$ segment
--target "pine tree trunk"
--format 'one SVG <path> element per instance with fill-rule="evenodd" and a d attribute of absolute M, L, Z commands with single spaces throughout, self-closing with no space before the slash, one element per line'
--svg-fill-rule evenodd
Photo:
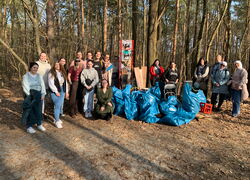
<path fill-rule="evenodd" d="M 229 3 L 230 0 L 227 0 L 226 3 L 226 4 L 223 11 L 222 16 L 221 15 L 220 19 L 217 24 L 215 29 L 212 34 L 212 36 L 208 44 L 206 58 L 206 59 L 209 63 L 209 57 L 212 44 L 215 37 L 218 32 L 218 30 L 220 26 L 225 15 L 226 14 Z"/>
<path fill-rule="evenodd" d="M 48 55 L 51 62 L 54 61 L 55 61 L 55 43 L 55 30 L 54 25 L 55 9 L 55 5 L 54 0 L 48 0 L 47 3 L 46 13 L 47 27 L 48 46 Z"/>
<path fill-rule="evenodd" d="M 176 12 L 175 17 L 175 25 L 174 29 L 173 42 L 172 57 L 172 61 L 175 62 L 176 60 L 176 56 L 177 40 L 178 29 L 179 17 L 179 11 L 180 1 L 178 0 L 176 0 L 176 10 L 175 14 Z"/>
<path fill-rule="evenodd" d="M 148 24 L 148 9 L 146 4 L 147 2 L 148 1 L 144 2 L 144 0 L 143 0 L 144 8 L 143 12 L 144 16 L 143 21 L 143 55 L 142 66 L 145 66 L 147 57 L 147 44 L 148 30 L 147 32 Z"/>
<path fill-rule="evenodd" d="M 81 43 L 82 43 L 81 47 L 83 48 L 84 42 L 84 35 L 85 31 L 84 27 L 85 29 L 84 24 L 84 17 L 85 19 L 84 12 L 84 0 L 79 0 L 82 1 L 80 3 L 81 9 L 80 7 L 81 11 Z"/>
<path fill-rule="evenodd" d="M 139 63 L 136 61 L 138 60 L 137 55 L 137 48 L 138 50 L 137 43 L 137 22 L 138 24 L 137 15 L 138 12 L 137 7 L 137 1 L 139 0 L 133 0 L 132 3 L 132 40 L 134 40 L 134 62 L 135 64 Z"/>
<path fill-rule="evenodd" d="M 200 25 L 200 29 L 198 34 L 197 43 L 196 58 L 196 64 L 199 61 L 200 56 L 200 52 L 201 44 L 204 32 L 204 29 L 206 25 L 205 21 L 206 23 L 207 11 L 207 0 L 203 0 L 203 13 L 202 20 Z M 194 66 L 195 64 L 192 65 L 194 71 Z"/>
<path fill-rule="evenodd" d="M 108 15 L 107 17 L 108 4 L 107 0 L 104 0 L 104 4 L 103 17 L 103 52 L 106 52 L 107 50 L 107 35 L 108 31 L 107 33 L 108 29 Z"/>

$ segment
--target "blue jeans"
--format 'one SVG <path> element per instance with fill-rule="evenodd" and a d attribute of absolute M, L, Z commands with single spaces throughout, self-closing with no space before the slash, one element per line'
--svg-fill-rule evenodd
<path fill-rule="evenodd" d="M 232 99 L 233 105 L 232 115 L 236 115 L 240 114 L 240 110 L 241 96 L 242 91 L 241 90 L 237 90 L 233 89 L 231 91 L 232 95 Z"/>
<path fill-rule="evenodd" d="M 55 93 L 51 93 L 51 97 L 54 104 L 54 117 L 55 121 L 58 121 L 60 116 L 61 110 L 61 109 L 63 105 L 64 100 L 65 92 L 61 91 L 60 94 L 60 96 L 56 96 L 56 94 Z"/>
<path fill-rule="evenodd" d="M 94 87 L 93 90 L 89 91 L 86 91 L 86 93 L 84 97 L 84 110 L 83 108 L 84 112 L 92 112 L 93 110 L 93 103 L 94 91 Z"/>

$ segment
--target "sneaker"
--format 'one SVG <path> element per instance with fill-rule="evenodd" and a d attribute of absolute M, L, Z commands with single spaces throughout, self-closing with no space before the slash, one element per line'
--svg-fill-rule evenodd
<path fill-rule="evenodd" d="M 27 128 L 27 132 L 31 134 L 35 133 L 36 132 L 35 129 L 31 128 L 33 127 L 28 127 L 30 128 Z"/>
<path fill-rule="evenodd" d="M 65 114 L 61 114 L 62 117 L 65 117 Z"/>
<path fill-rule="evenodd" d="M 85 118 L 89 118 L 89 114 L 86 110 L 85 114 Z"/>
<path fill-rule="evenodd" d="M 56 127 L 60 129 L 63 128 L 61 123 L 57 121 L 56 120 L 55 125 Z"/>
<path fill-rule="evenodd" d="M 57 122 L 62 124 L 63 122 L 59 119 Z"/>
<path fill-rule="evenodd" d="M 46 130 L 43 125 L 40 125 L 36 127 L 39 129 L 39 130 L 45 132 L 43 131 L 47 131 Z"/>
<path fill-rule="evenodd" d="M 91 112 L 88 112 L 88 117 L 90 118 L 94 117 L 93 116 Z"/>

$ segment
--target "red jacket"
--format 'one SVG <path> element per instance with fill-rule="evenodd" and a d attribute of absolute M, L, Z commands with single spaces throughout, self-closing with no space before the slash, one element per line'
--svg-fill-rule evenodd
<path fill-rule="evenodd" d="M 150 73 L 151 77 L 150 75 L 150 80 L 154 80 L 152 79 L 158 75 L 156 74 L 154 69 L 155 67 L 156 66 L 151 66 L 150 69 Z M 161 74 L 160 72 L 160 78 L 162 76 L 164 72 L 164 68 L 161 66 L 160 65 L 160 70 Z"/>

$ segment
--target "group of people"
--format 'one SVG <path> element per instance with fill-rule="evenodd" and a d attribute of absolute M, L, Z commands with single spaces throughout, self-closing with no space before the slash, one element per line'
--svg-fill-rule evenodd
<path fill-rule="evenodd" d="M 221 111 L 222 103 L 228 98 L 226 97 L 231 97 L 233 105 L 232 110 L 232 116 L 235 117 L 240 114 L 240 104 L 242 100 L 246 100 L 249 96 L 247 88 L 248 79 L 248 72 L 242 67 L 242 63 L 238 60 L 234 62 L 235 70 L 231 75 L 230 73 L 226 61 L 224 61 L 222 56 L 218 55 L 216 58 L 216 62 L 211 68 L 207 65 L 207 61 L 202 57 L 197 64 L 195 68 L 192 82 L 193 86 L 202 90 L 207 99 L 208 93 L 208 86 L 211 79 L 212 86 L 212 91 L 211 102 L 213 111 Z M 157 81 L 164 84 L 177 84 L 179 80 L 178 72 L 175 63 L 171 62 L 169 66 L 165 70 L 160 64 L 159 59 L 156 59 L 150 68 L 151 81 L 151 85 L 154 86 Z"/>
<path fill-rule="evenodd" d="M 23 111 L 22 122 L 26 125 L 28 133 L 35 133 L 34 125 L 36 125 L 39 130 L 44 131 L 46 130 L 42 123 L 45 115 L 45 97 L 49 94 L 54 106 L 54 123 L 57 128 L 62 128 L 62 121 L 60 117 L 65 115 L 63 114 L 64 98 L 69 99 L 69 115 L 74 118 L 78 112 L 83 113 L 86 118 L 93 118 L 92 112 L 95 112 L 96 118 L 101 118 L 107 120 L 111 120 L 114 107 L 111 99 L 112 97 L 112 90 L 110 86 L 112 83 L 112 78 L 113 66 L 110 60 L 109 54 L 102 55 L 100 51 L 96 51 L 94 59 L 91 52 L 89 52 L 87 54 L 85 59 L 80 51 L 76 55 L 76 59 L 72 61 L 68 68 L 65 58 L 60 58 L 51 66 L 48 61 L 46 53 L 41 53 L 38 61 L 29 63 L 29 71 L 23 77 L 22 85 L 25 96 L 25 99 L 23 105 L 24 113 Z M 96 94 L 97 103 L 94 110 L 94 94 Z"/>
<path fill-rule="evenodd" d="M 112 81 L 113 66 L 110 60 L 109 54 L 102 56 L 102 52 L 96 51 L 94 59 L 91 52 L 88 52 L 85 59 L 81 52 L 77 52 L 76 57 L 68 66 L 64 58 L 59 59 L 51 66 L 48 62 L 46 53 L 41 53 L 38 61 L 30 63 L 28 72 L 23 76 L 22 86 L 25 96 L 23 105 L 24 113 L 23 111 L 22 121 L 27 127 L 27 132 L 32 133 L 36 133 L 34 126 L 36 125 L 39 130 L 44 131 L 46 130 L 42 123 L 45 115 L 45 99 L 51 98 L 54 105 L 54 123 L 57 128 L 63 128 L 62 123 L 61 116 L 64 116 L 63 108 L 64 104 L 64 98 L 69 99 L 69 114 L 73 119 L 78 112 L 83 114 L 87 118 L 92 118 L 94 113 L 95 117 L 107 120 L 111 120 L 114 107 L 112 100 L 112 88 L 110 88 Z M 211 102 L 213 106 L 213 111 L 220 111 L 224 100 L 231 94 L 233 105 L 232 112 L 232 116 L 237 117 L 240 113 L 240 104 L 242 99 L 245 100 L 248 96 L 247 86 L 248 80 L 248 73 L 242 66 L 240 61 L 234 61 L 235 69 L 231 76 L 227 66 L 227 62 L 223 61 L 222 55 L 218 55 L 216 63 L 211 68 L 207 65 L 207 61 L 203 58 L 200 59 L 195 69 L 193 79 L 193 86 L 199 87 L 207 98 L 209 78 L 212 84 L 212 91 Z M 151 86 L 154 86 L 158 82 L 165 85 L 174 84 L 175 90 L 179 81 L 179 74 L 175 62 L 171 62 L 169 66 L 165 70 L 161 65 L 157 58 L 149 69 Z M 98 100 L 94 106 L 94 96 Z"/>

